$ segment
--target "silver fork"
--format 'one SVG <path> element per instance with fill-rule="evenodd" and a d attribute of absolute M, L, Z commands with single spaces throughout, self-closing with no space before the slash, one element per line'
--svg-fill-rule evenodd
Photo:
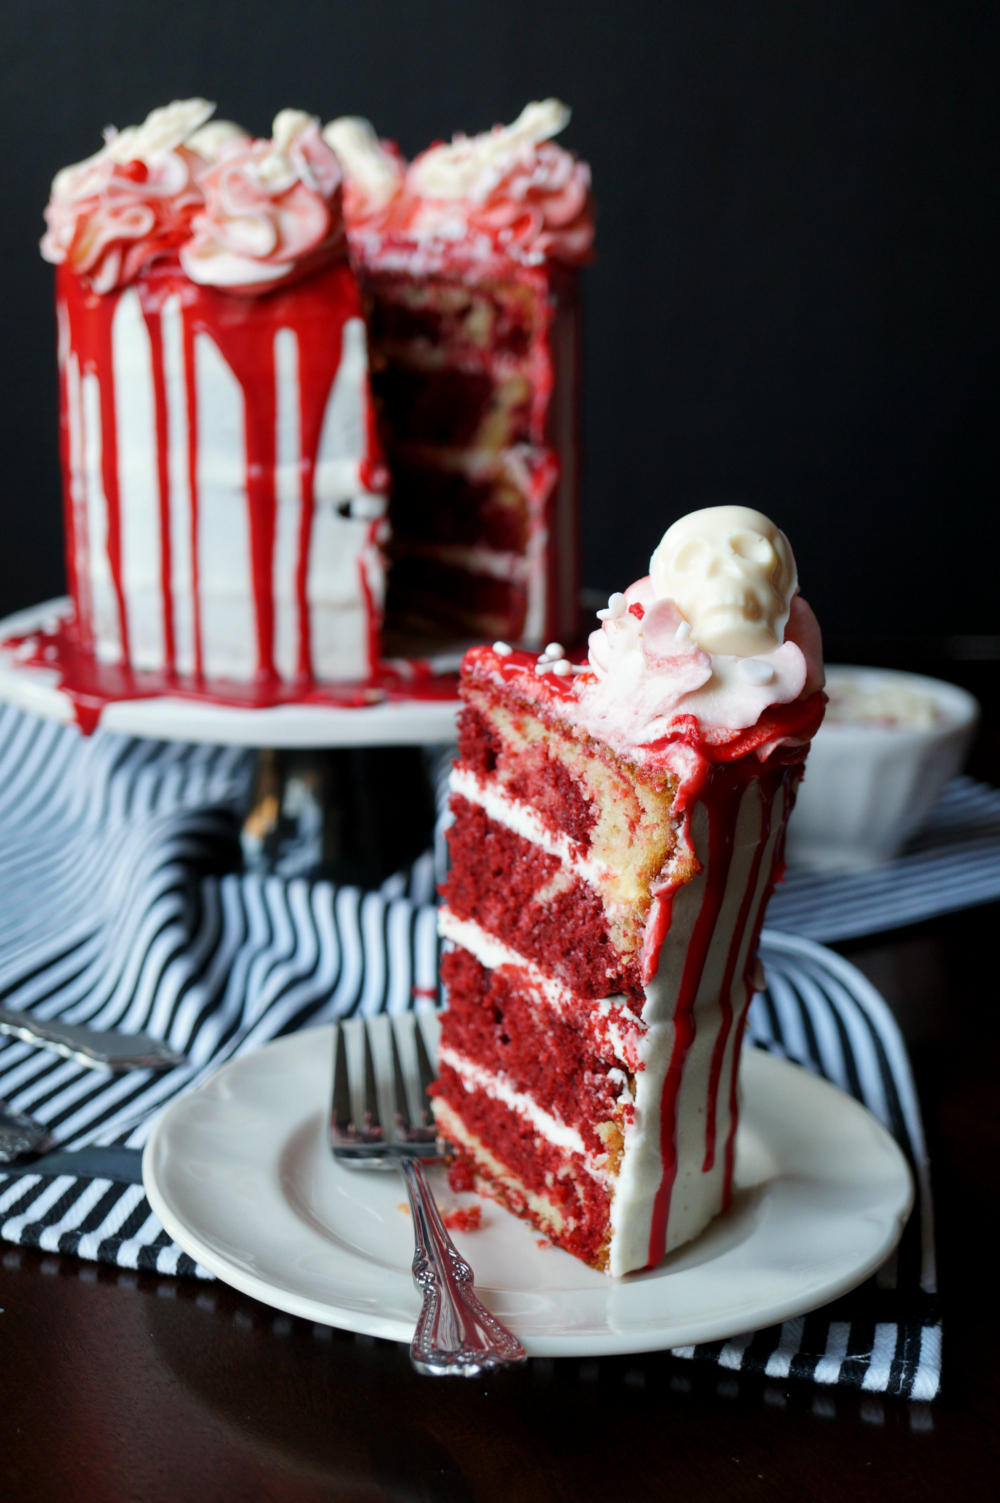
<path fill-rule="evenodd" d="M 364 1062 L 360 1122 L 352 1114 L 345 1028 L 337 1025 L 330 1141 L 335 1159 L 354 1169 L 399 1169 L 405 1181 L 414 1223 L 415 1251 L 412 1267 L 414 1282 L 424 1299 L 410 1351 L 412 1365 L 423 1374 L 470 1376 L 525 1362 L 526 1354 L 519 1341 L 480 1303 L 473 1289 L 473 1270 L 457 1251 L 443 1223 L 425 1177 L 423 1165 L 444 1160 L 444 1144 L 438 1139 L 426 1090 L 435 1078 L 417 1018 L 412 1016 L 419 1089 L 419 1107 L 412 1121 L 396 1032 L 392 1019 L 387 1019 L 391 1052 L 394 1105 L 392 1138 L 387 1140 L 381 1125 L 371 1041 L 366 1019 L 362 1024 Z"/>

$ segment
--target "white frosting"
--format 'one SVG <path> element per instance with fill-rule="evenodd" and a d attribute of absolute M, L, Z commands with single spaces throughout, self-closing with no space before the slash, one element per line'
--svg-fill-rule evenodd
<path fill-rule="evenodd" d="M 160 313 L 142 314 L 137 290 L 126 287 L 114 312 L 110 370 L 81 372 L 69 309 L 59 307 L 68 437 L 69 490 L 75 525 L 78 608 L 94 632 L 96 657 L 107 664 L 123 662 L 124 631 L 110 562 L 108 504 L 104 489 L 101 410 L 111 402 L 116 413 L 122 595 L 125 603 L 131 667 L 154 671 L 165 668 L 166 595 L 160 560 L 159 440 L 153 396 L 159 376 L 167 399 L 165 505 L 171 545 L 169 600 L 172 606 L 178 671 L 187 674 L 195 670 L 195 622 L 205 672 L 209 677 L 251 682 L 258 671 L 255 604 L 247 493 L 246 403 L 242 388 L 219 348 L 178 295 L 166 299 Z M 361 472 L 367 444 L 367 356 L 364 323 L 359 317 L 344 323 L 341 364 L 327 401 L 314 474 L 314 516 L 308 539 L 306 599 L 314 675 L 320 682 L 364 679 L 370 671 L 369 610 L 360 571 L 377 609 L 385 589 L 382 559 L 371 543 L 372 518 L 341 515 L 340 503 L 361 499 L 366 513 L 385 503 L 364 493 Z M 273 585 L 276 671 L 290 682 L 297 677 L 302 632 L 298 586 L 301 541 L 301 394 L 297 335 L 285 328 L 275 346 L 275 407 L 278 417 L 275 487 L 278 500 Z M 192 503 L 187 421 L 192 408 L 197 415 L 196 508 Z M 161 340 L 152 342 L 146 325 L 159 317 Z M 193 333 L 194 369 L 186 364 L 185 345 Z"/>
<path fill-rule="evenodd" d="M 748 949 L 769 878 L 782 818 L 781 797 L 775 806 L 752 901 L 741 933 L 735 931 L 761 833 L 761 810 L 758 785 L 751 783 L 742 799 L 737 819 L 733 854 L 710 953 L 695 1000 L 695 1035 L 685 1061 L 676 1104 L 677 1173 L 671 1193 L 667 1222 L 667 1252 L 696 1236 L 721 1209 L 725 1169 L 725 1144 L 731 1127 L 730 1086 L 739 1062 L 735 1052 L 738 1020 L 749 1001 L 743 979 Z M 673 1015 L 694 929 L 708 885 L 708 818 L 704 805 L 697 805 L 691 833 L 703 871 L 675 894 L 670 928 L 663 944 L 657 973 L 647 985 L 642 1017 L 648 1028 L 639 1045 L 643 1068 L 636 1073 L 634 1122 L 625 1131 L 625 1148 L 611 1208 L 612 1235 L 608 1272 L 615 1277 L 643 1266 L 647 1262 L 655 1201 L 662 1180 L 661 1107 L 664 1080 L 674 1051 Z M 715 1157 L 712 1169 L 704 1171 L 707 1096 L 714 1049 L 723 1021 L 719 992 L 731 943 L 738 945 L 730 999 L 732 1016 L 715 1105 Z"/>
<path fill-rule="evenodd" d="M 795 563 L 785 537 L 761 514 L 742 507 L 717 507 L 694 513 L 671 526 L 652 558 L 650 575 L 610 598 L 608 607 L 598 613 L 603 626 L 589 637 L 589 661 L 595 677 L 581 680 L 575 710 L 570 703 L 566 709 L 587 731 L 617 747 L 649 745 L 669 734 L 671 722 L 680 716 L 694 716 L 703 730 L 743 731 L 755 725 L 766 709 L 813 695 L 824 683 L 820 632 L 809 606 L 798 596 Z"/>
<path fill-rule="evenodd" d="M 185 145 L 212 112 L 215 105 L 193 98 L 153 111 L 142 126 L 107 131 L 104 147 L 95 155 L 56 174 L 45 214 L 47 229 L 40 244 L 43 258 L 56 265 L 67 261 L 100 294 L 132 281 L 147 263 L 172 250 L 189 234 L 191 216 L 204 200 L 196 178 L 201 159 Z"/>
<path fill-rule="evenodd" d="M 193 132 L 186 142 L 187 146 L 206 160 L 212 162 L 217 159 L 223 147 L 235 141 L 246 141 L 250 139 L 249 134 L 236 123 L 224 120 L 212 120 Z"/>
<path fill-rule="evenodd" d="M 406 171 L 404 189 L 387 223 L 390 234 L 399 233 L 410 243 L 406 253 L 411 270 L 417 270 L 421 257 L 414 254 L 412 241 L 424 246 L 430 267 L 442 253 L 447 261 L 454 247 L 477 262 L 500 252 L 530 264 L 541 264 L 548 256 L 574 263 L 587 258 L 594 238 L 589 167 L 550 139 L 568 123 L 570 110 L 555 99 L 529 104 L 514 123 L 471 137 L 461 134 L 420 154 Z"/>
<path fill-rule="evenodd" d="M 482 808 L 488 817 L 559 859 L 567 870 L 595 887 L 608 879 L 610 872 L 604 863 L 580 855 L 577 844 L 564 833 L 551 831 L 530 806 L 510 796 L 495 782 L 484 783 L 466 768 L 455 766 L 449 777 L 450 790 Z"/>
<path fill-rule="evenodd" d="M 347 182 L 357 193 L 360 207 L 369 212 L 384 206 L 401 190 L 404 177 L 404 168 L 400 159 L 381 144 L 371 123 L 362 117 L 340 117 L 323 126 L 322 137 L 334 151 L 341 162 Z"/>
<path fill-rule="evenodd" d="M 455 544 L 406 541 L 400 544 L 397 552 L 412 556 L 430 559 L 471 574 L 509 582 L 526 583 L 530 575 L 531 561 L 521 553 L 497 550 L 481 544 Z"/>
<path fill-rule="evenodd" d="M 525 152 L 560 133 L 569 122 L 571 111 L 556 98 L 528 104 L 513 124 L 469 137 L 457 132 L 451 142 L 430 148 L 415 161 L 409 170 L 408 185 L 415 193 L 428 198 L 486 200 L 503 177 Z"/>
<path fill-rule="evenodd" d="M 153 111 L 141 126 L 108 131 L 101 152 L 56 174 L 45 216 L 48 228 L 40 246 L 45 259 L 57 264 L 67 261 L 100 294 L 131 282 L 147 264 L 166 254 L 178 253 L 185 272 L 194 282 L 238 290 L 264 289 L 342 252 L 341 172 L 337 157 L 320 135 L 318 121 L 301 111 L 283 110 L 275 117 L 271 141 L 254 141 L 231 122 L 206 123 L 215 105 L 193 98 Z"/>
<path fill-rule="evenodd" d="M 80 198 L 99 190 L 105 180 L 104 163 L 123 165 L 139 160 L 148 167 L 186 143 L 191 135 L 209 119 L 215 108 L 214 104 L 199 98 L 192 98 L 152 110 L 141 126 L 132 126 L 119 131 L 114 127 L 107 127 L 104 147 L 91 157 L 61 169 L 54 177 L 51 190 L 53 199 Z"/>
<path fill-rule="evenodd" d="M 438 932 L 441 937 L 458 945 L 467 950 L 489 969 L 496 969 L 502 966 L 514 967 L 525 972 L 534 987 L 557 1012 L 578 1006 L 579 1000 L 571 990 L 553 977 L 549 976 L 532 962 L 511 949 L 472 920 L 462 919 L 443 905 L 438 911 Z"/>
<path fill-rule="evenodd" d="M 556 1118 L 537 1104 L 532 1097 L 517 1091 L 501 1076 L 486 1069 L 449 1048 L 441 1047 L 438 1055 L 439 1061 L 455 1070 L 470 1090 L 477 1089 L 492 1099 L 499 1100 L 511 1110 L 524 1117 L 542 1137 L 565 1152 L 578 1154 L 585 1158 L 592 1173 L 597 1169 L 579 1131 Z"/>

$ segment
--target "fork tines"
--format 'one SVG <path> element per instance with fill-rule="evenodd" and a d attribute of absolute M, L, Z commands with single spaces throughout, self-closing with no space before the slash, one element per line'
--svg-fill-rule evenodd
<path fill-rule="evenodd" d="M 362 1019 L 336 1026 L 334 1075 L 330 1133 L 331 1148 L 343 1162 L 368 1162 L 401 1154 L 431 1157 L 439 1153 L 433 1116 L 430 1111 L 428 1088 L 435 1078 L 418 1019 L 411 1013 L 406 1019 L 379 1018 L 382 1035 L 388 1034 L 389 1076 L 393 1101 L 391 1135 L 383 1131 L 372 1037 L 375 1020 Z M 351 1075 L 346 1031 L 352 1026 L 360 1030 L 362 1094 L 355 1098 L 360 1108 L 356 1116 L 352 1106 Z M 396 1025 L 411 1023 L 417 1076 L 405 1070 Z M 416 1114 L 410 1111 L 415 1099 L 419 1104 Z"/>

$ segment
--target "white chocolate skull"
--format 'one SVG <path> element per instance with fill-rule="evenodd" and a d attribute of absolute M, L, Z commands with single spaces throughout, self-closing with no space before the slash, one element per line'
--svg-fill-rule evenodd
<path fill-rule="evenodd" d="M 698 510 L 671 525 L 651 558 L 650 573 L 658 598 L 672 598 L 687 621 L 698 644 L 709 653 L 747 657 L 769 653 L 781 645 L 797 578 L 794 556 L 785 535 L 764 515 L 747 507 L 729 505 Z"/>

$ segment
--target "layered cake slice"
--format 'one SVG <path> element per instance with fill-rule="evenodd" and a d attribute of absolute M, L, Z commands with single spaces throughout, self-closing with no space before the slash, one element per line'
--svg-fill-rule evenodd
<path fill-rule="evenodd" d="M 390 618 L 403 627 L 505 637 L 536 647 L 556 635 L 576 638 L 578 578 L 578 449 L 579 311 L 576 269 L 589 258 L 594 233 L 589 168 L 551 140 L 570 119 L 567 107 L 552 99 L 529 105 L 512 125 L 431 147 L 407 166 L 391 143 L 380 142 L 367 122 L 351 118 L 332 121 L 323 131 L 346 169 L 345 213 L 352 254 L 370 306 L 373 388 L 393 473 Z"/>
<path fill-rule="evenodd" d="M 68 576 L 74 603 L 77 646 L 102 664 L 193 680 L 296 684 L 366 679 L 379 661 L 388 480 L 371 410 L 365 321 L 343 229 L 341 168 L 315 119 L 296 110 L 281 111 L 269 140 L 254 140 L 228 122 L 208 122 L 214 106 L 196 98 L 154 111 L 142 126 L 108 134 L 102 150 L 54 179 L 42 251 L 57 268 L 61 430 Z"/>
<path fill-rule="evenodd" d="M 498 644 L 469 651 L 463 663 L 459 756 L 452 775 L 451 875 L 444 890 L 439 929 L 448 942 L 441 972 L 446 991 L 435 1114 L 456 1152 L 454 1183 L 492 1195 L 582 1260 L 615 1276 L 653 1265 L 729 1205 L 732 1193 L 741 1038 L 757 975 L 756 948 L 767 899 L 781 872 L 783 834 L 805 755 L 823 712 L 821 648 L 814 617 L 800 597 L 788 541 L 763 515 L 738 506 L 697 512 L 672 526 L 654 555 L 649 576 L 611 599 L 585 665 L 570 664 L 556 643 L 539 656 Z"/>

